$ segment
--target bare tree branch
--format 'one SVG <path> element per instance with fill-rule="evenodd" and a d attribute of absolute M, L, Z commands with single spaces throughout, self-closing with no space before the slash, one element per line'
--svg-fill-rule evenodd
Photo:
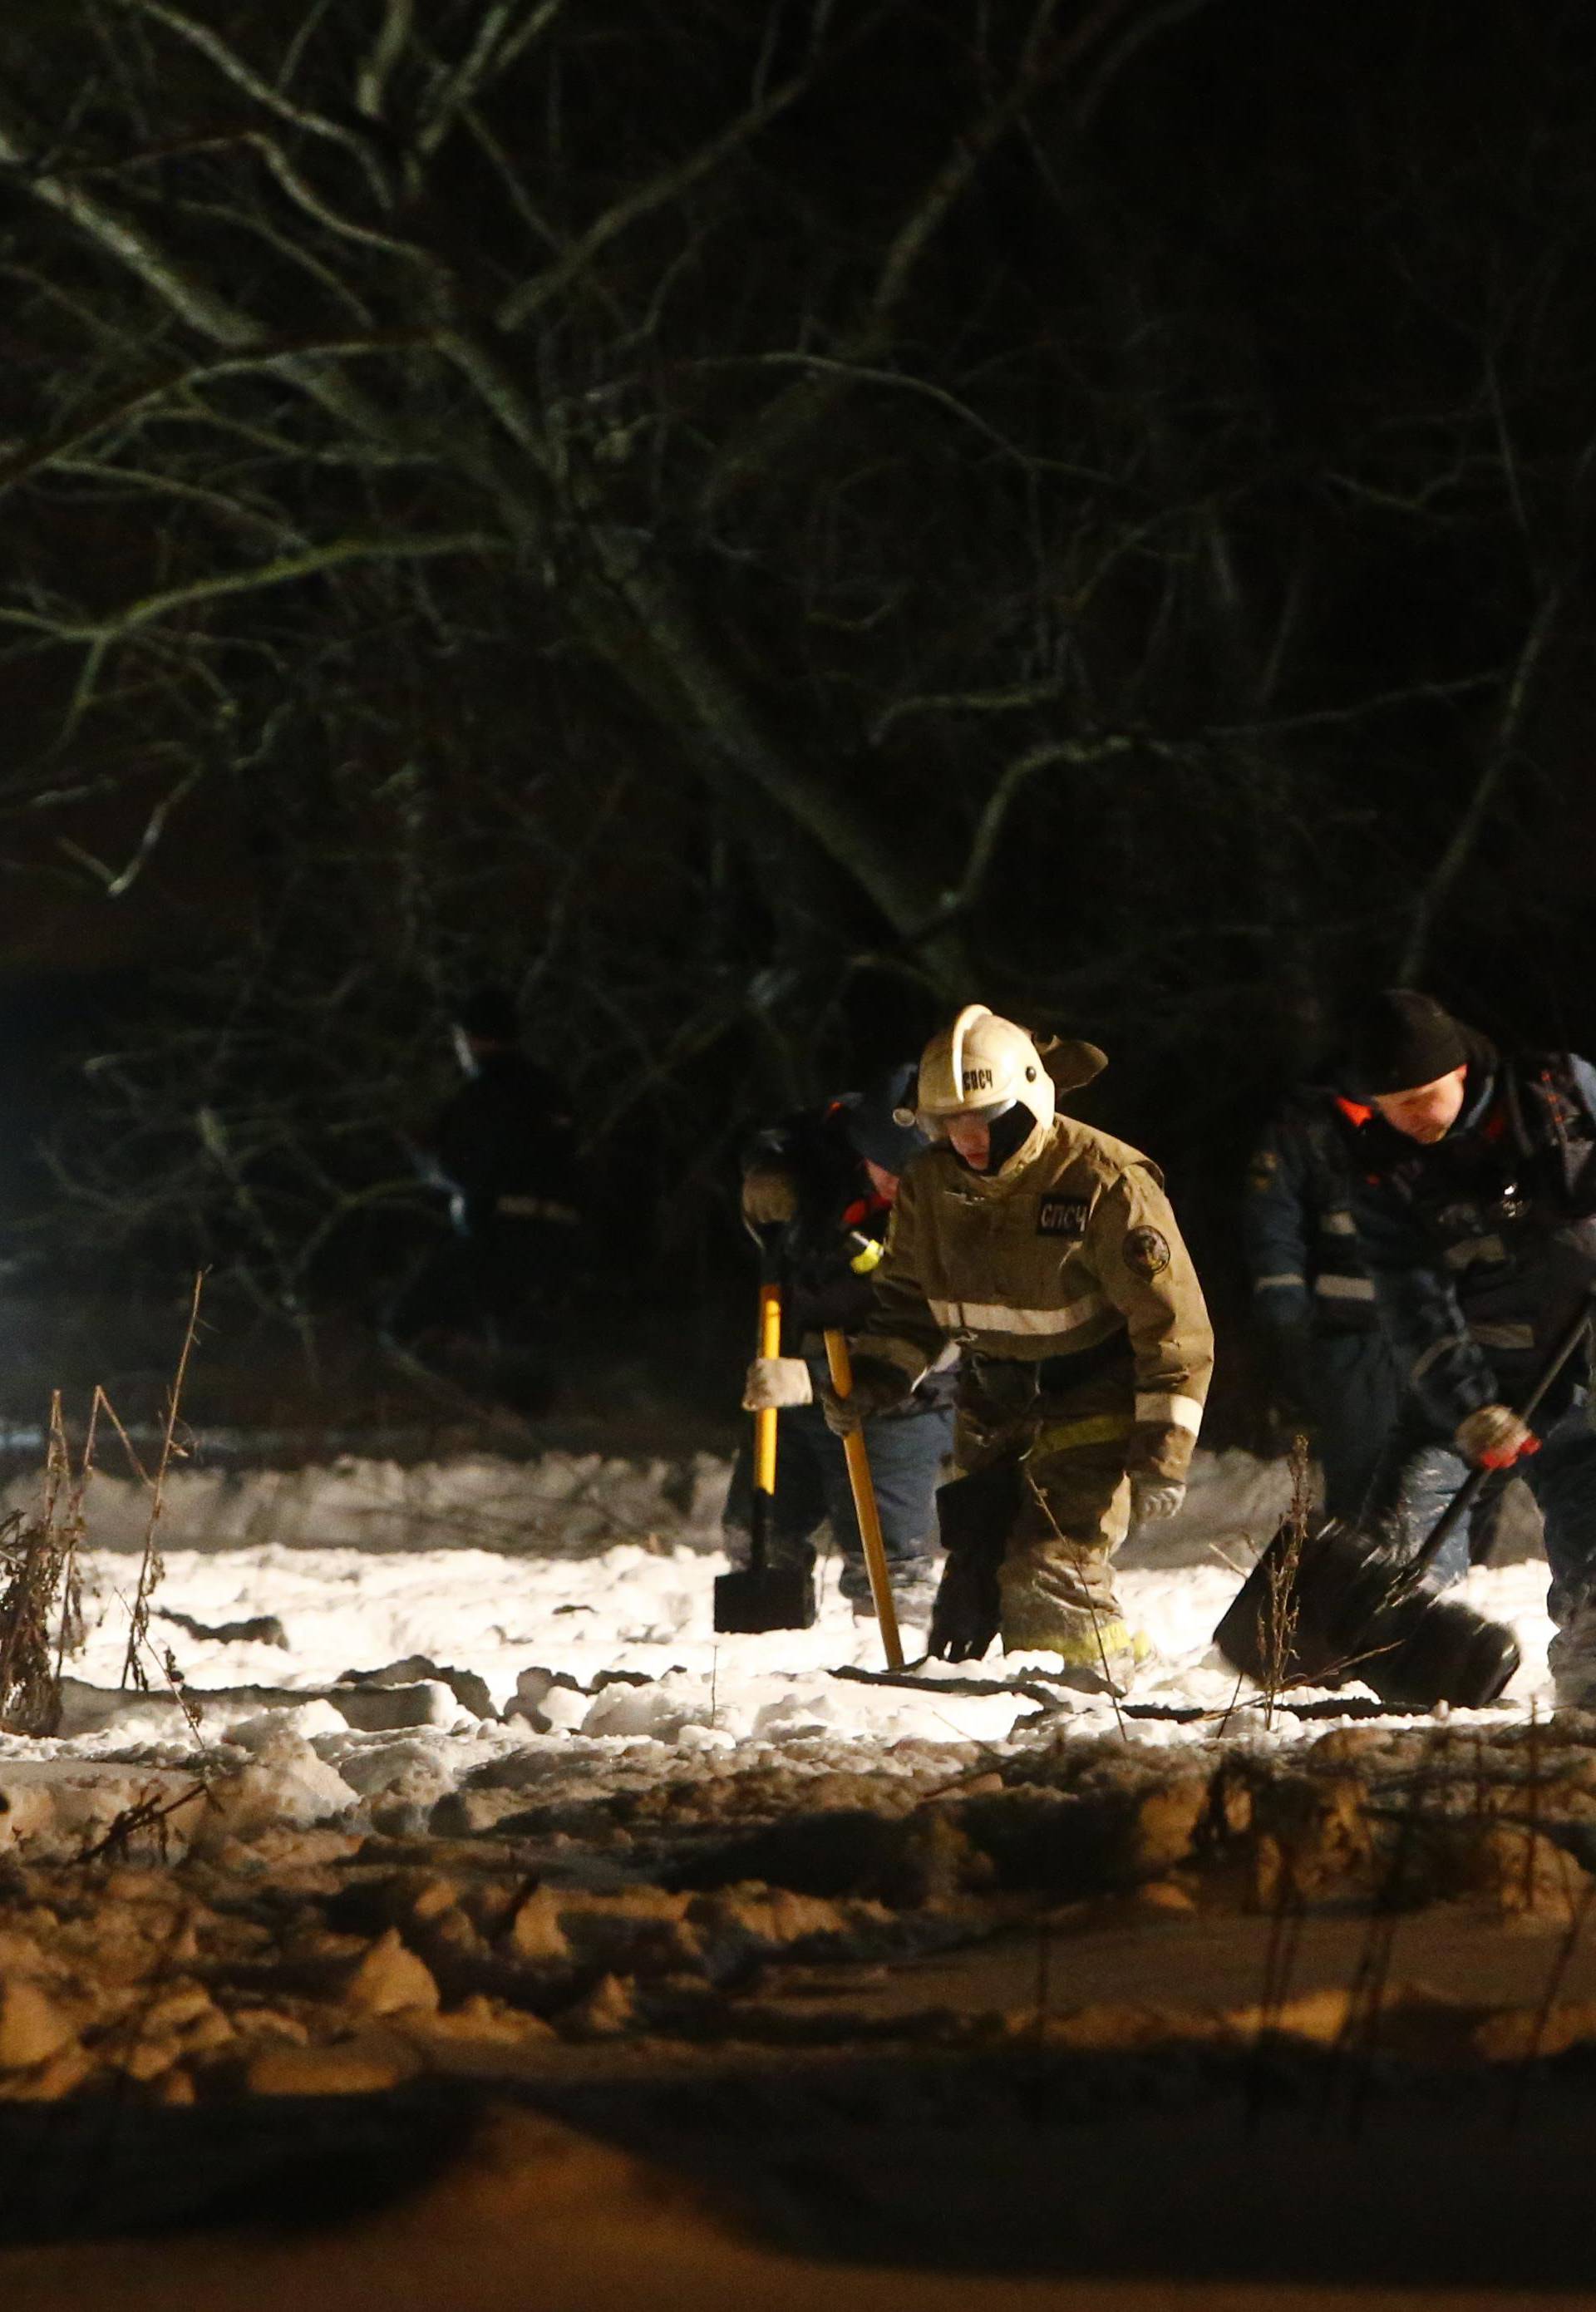
<path fill-rule="evenodd" d="M 412 33 L 414 18 L 413 0 L 382 0 L 383 13 L 380 30 L 355 77 L 355 101 L 360 111 L 369 118 L 379 121 L 386 118 L 389 86 Z"/>
<path fill-rule="evenodd" d="M 487 9 L 476 36 L 459 65 L 440 75 L 439 84 L 429 102 L 426 118 L 416 136 L 416 150 L 423 159 L 430 158 L 492 81 L 499 79 L 558 18 L 566 0 L 532 0 L 519 27 L 512 30 L 518 9 L 526 0 L 496 0 Z"/>
<path fill-rule="evenodd" d="M 1134 753 L 1136 741 L 1121 734 L 1096 740 L 1047 742 L 1030 749 L 1006 766 L 986 799 L 970 845 L 963 877 L 956 888 L 943 893 L 939 913 L 944 919 L 969 910 L 981 896 L 1013 807 L 1022 791 L 1043 772 L 1063 765 L 1075 766 L 1103 762 Z"/>
<path fill-rule="evenodd" d="M 9 460 L 0 460 L 0 495 L 84 449 L 109 432 L 129 426 L 146 416 L 169 413 L 172 404 L 209 384 L 280 370 L 290 375 L 310 357 L 340 358 L 387 355 L 436 344 L 439 333 L 428 328 L 275 341 L 261 340 L 253 353 L 239 359 L 183 364 L 96 410 L 66 434 L 32 444 Z"/>
<path fill-rule="evenodd" d="M 1069 684 L 1051 679 L 1041 683 L 1017 685 L 986 692 L 935 693 L 909 696 L 894 701 L 875 718 L 868 733 L 873 746 L 880 746 L 899 721 L 931 714 L 992 714 L 1021 711 L 1053 704 L 1069 694 Z"/>
<path fill-rule="evenodd" d="M 601 250 L 635 223 L 675 201 L 805 93 L 815 75 L 810 71 L 792 77 L 745 111 L 724 130 L 675 165 L 613 205 L 583 232 L 556 262 L 501 300 L 495 317 L 498 328 L 509 333 L 520 329 L 557 296 L 584 274 Z"/>
<path fill-rule="evenodd" d="M 89 869 L 101 883 L 107 898 L 120 898 L 132 886 L 157 849 L 170 818 L 204 776 L 203 769 L 197 766 L 177 783 L 151 810 L 137 845 L 120 871 L 112 870 L 68 837 L 57 838 L 64 853 Z"/>
<path fill-rule="evenodd" d="M 837 352 L 837 371 L 823 381 L 817 375 L 784 395 L 760 414 L 746 434 L 732 441 L 717 461 L 704 495 L 711 507 L 735 490 L 825 417 L 849 387 L 851 374 L 879 363 L 891 343 L 896 323 L 920 264 L 946 221 L 972 185 L 985 162 L 1018 124 L 1044 85 L 1080 58 L 1126 12 L 1131 0 L 1101 0 L 1070 36 L 1055 41 L 1048 38 L 1060 0 L 1039 0 L 1013 76 L 1003 94 L 960 133 L 945 160 L 919 192 L 886 250 L 862 320 Z"/>
<path fill-rule="evenodd" d="M 223 598 L 285 585 L 359 561 L 399 561 L 409 557 L 450 555 L 475 556 L 507 552 L 507 541 L 491 534 L 470 532 L 452 535 L 386 535 L 371 539 L 341 538 L 244 571 L 219 574 L 143 598 L 105 620 L 73 623 L 0 607 L 0 621 L 50 633 L 63 641 L 104 643 L 118 640 L 180 609 Z"/>
<path fill-rule="evenodd" d="M 1539 666 L 1563 608 L 1564 590 L 1551 587 L 1542 595 L 1507 684 L 1493 740 L 1467 802 L 1414 907 L 1407 936 L 1398 967 L 1399 982 L 1409 985 L 1423 976 L 1437 922 L 1475 852 L 1502 785 L 1517 756 L 1520 736 Z"/>
<path fill-rule="evenodd" d="M 370 186 L 384 206 L 391 206 L 391 193 L 373 143 L 364 135 L 314 108 L 296 103 L 278 86 L 254 71 L 230 43 L 209 27 L 197 22 L 165 0 L 113 0 L 113 4 L 129 13 L 157 23 L 205 56 L 224 76 L 269 112 L 308 135 L 339 145 L 359 162 Z"/>

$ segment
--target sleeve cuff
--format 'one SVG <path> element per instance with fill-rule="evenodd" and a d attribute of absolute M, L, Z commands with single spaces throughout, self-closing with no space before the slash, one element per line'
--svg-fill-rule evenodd
<path fill-rule="evenodd" d="M 1154 1424 L 1184 1432 L 1194 1441 L 1200 1431 L 1204 1410 L 1201 1399 L 1180 1393 L 1138 1393 L 1135 1402 L 1135 1417 L 1138 1424 Z"/>

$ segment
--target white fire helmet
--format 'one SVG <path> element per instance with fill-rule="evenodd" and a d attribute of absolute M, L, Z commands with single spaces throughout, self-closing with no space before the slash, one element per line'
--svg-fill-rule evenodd
<path fill-rule="evenodd" d="M 1008 1152 L 1011 1158 L 1030 1138 L 1032 1128 L 1048 1125 L 1055 1115 L 1055 1084 L 1030 1036 L 1015 1023 L 994 1014 L 987 1005 L 967 1004 L 951 1026 L 932 1038 L 922 1056 L 918 1075 L 917 1105 L 920 1125 L 934 1139 L 944 1138 L 947 1120 L 957 1116 L 992 1125 L 1018 1106 L 1030 1113 L 1030 1124 Z"/>

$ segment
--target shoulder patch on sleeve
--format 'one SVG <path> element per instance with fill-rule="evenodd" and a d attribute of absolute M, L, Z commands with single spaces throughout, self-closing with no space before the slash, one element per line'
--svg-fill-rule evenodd
<path fill-rule="evenodd" d="M 1171 1257 L 1171 1247 L 1165 1236 L 1157 1228 L 1143 1225 L 1127 1230 L 1123 1239 L 1122 1255 L 1126 1266 L 1134 1274 L 1149 1281 L 1169 1266 Z"/>
<path fill-rule="evenodd" d="M 1037 1226 L 1038 1235 L 1077 1239 L 1084 1235 L 1090 1200 L 1085 1198 L 1057 1195 L 1043 1195 L 1039 1199 Z"/>

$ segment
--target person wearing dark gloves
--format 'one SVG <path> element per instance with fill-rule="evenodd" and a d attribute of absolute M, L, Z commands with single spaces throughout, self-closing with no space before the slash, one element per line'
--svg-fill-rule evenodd
<path fill-rule="evenodd" d="M 1473 1465 L 1521 1475 L 1542 1511 L 1551 1580 L 1548 1607 L 1557 1630 L 1549 1654 L 1559 1703 L 1596 1703 L 1596 1429 L 1590 1419 L 1588 1350 L 1574 1359 L 1529 1423 L 1517 1415 L 1539 1364 L 1596 1288 L 1596 1069 L 1567 1051 L 1503 1053 L 1426 994 L 1398 987 L 1371 999 L 1355 1024 L 1348 1088 L 1375 1109 L 1354 1187 L 1354 1213 L 1381 1314 L 1407 1393 L 1375 1488 L 1390 1530 L 1416 1546 Z M 1466 1558 L 1460 1538 L 1443 1551 L 1439 1571 L 1456 1573 Z"/>
<path fill-rule="evenodd" d="M 845 1454 L 818 1401 L 828 1374 L 822 1334 L 854 1329 L 873 1303 L 872 1285 L 903 1168 L 928 1144 L 915 1125 L 896 1120 L 913 1083 L 913 1065 L 883 1071 L 863 1088 L 763 1129 L 744 1152 L 741 1209 L 783 1290 L 783 1354 L 752 1361 L 745 1382 L 745 1409 L 782 1411 L 771 1550 L 776 1563 L 806 1570 L 813 1563 L 815 1534 L 828 1519 L 842 1558 L 841 1590 L 860 1616 L 873 1610 Z M 865 1423 L 866 1441 L 894 1596 L 900 1621 L 926 1625 L 934 1593 L 935 1490 L 951 1445 L 953 1376 L 944 1371 L 927 1373 L 914 1390 L 895 1387 L 891 1404 Z M 746 1562 L 752 1507 L 752 1455 L 746 1445 L 734 1465 L 725 1521 L 726 1546 L 734 1562 Z M 871 1412 L 867 1389 L 858 1401 L 861 1414 Z"/>

